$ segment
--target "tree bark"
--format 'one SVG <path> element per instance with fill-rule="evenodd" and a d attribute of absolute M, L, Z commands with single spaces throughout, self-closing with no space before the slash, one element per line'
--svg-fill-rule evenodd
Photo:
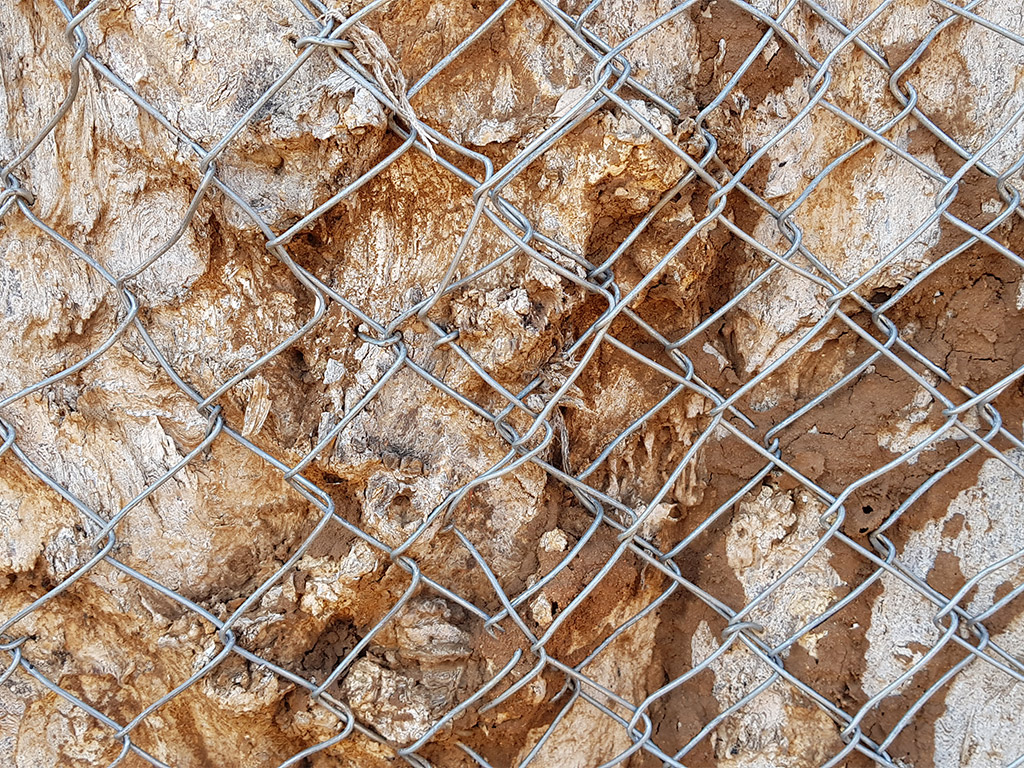
<path fill-rule="evenodd" d="M 864 765 L 868 754 L 905 766 L 1006 766 L 1024 754 L 1024 631 L 1021 436 L 1024 345 L 1020 179 L 1024 15 L 1017 0 L 987 0 L 968 12 L 937 1 L 808 3 L 656 0 L 344 3 L 329 10 L 284 0 L 99 2 L 65 34 L 84 5 L 18 0 L 0 5 L 0 163 L 8 163 L 0 221 L 0 648 L 0 766 L 107 766 L 131 743 L 124 764 L 276 766 L 309 748 L 308 766 L 391 766 L 404 748 L 436 766 L 491 764 L 532 766 L 660 765 L 674 755 L 686 766 Z M 659 18 L 660 22 L 603 64 L 602 55 Z"/>

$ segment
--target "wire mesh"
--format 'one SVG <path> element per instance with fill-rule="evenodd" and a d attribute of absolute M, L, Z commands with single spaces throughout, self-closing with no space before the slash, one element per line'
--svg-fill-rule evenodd
<path fill-rule="evenodd" d="M 0 398 L 0 461 L 73 507 L 92 550 L 58 581 L 27 587 L 23 604 L 0 615 L 5 686 L 29 686 L 48 706 L 85 713 L 89 726 L 71 739 L 95 744 L 91 764 L 178 764 L 151 746 L 166 706 L 243 660 L 247 673 L 308 694 L 311 736 L 279 765 L 301 765 L 362 740 L 411 765 L 471 763 L 528 766 L 582 710 L 611 735 L 604 764 L 684 766 L 726 760 L 744 748 L 777 761 L 767 744 L 788 740 L 791 760 L 824 765 L 904 765 L 892 745 L 935 715 L 934 707 L 969 670 L 983 699 L 1024 678 L 1020 648 L 1001 638 L 1023 587 L 1019 567 L 1024 547 L 993 547 L 991 562 L 949 586 L 919 561 L 899 524 L 961 467 L 993 458 L 1007 478 L 1022 478 L 1020 425 L 1004 415 L 1024 373 L 1018 361 L 995 357 L 984 371 L 968 371 L 945 350 L 918 342 L 912 304 L 966 287 L 952 268 L 979 253 L 1012 273 L 1024 264 L 1012 233 L 1020 231 L 1020 105 L 968 146 L 954 138 L 915 79 L 936 38 L 978 28 L 1016 51 L 1024 36 L 986 16 L 985 3 L 881 1 L 852 19 L 813 0 L 722 3 L 758 32 L 746 46 L 724 37 L 711 56 L 732 56 L 730 73 L 689 113 L 632 55 L 651 36 L 676 34 L 675 21 L 717 11 L 707 2 L 660 3 L 657 16 L 611 35 L 601 3 L 506 0 L 415 81 L 408 80 L 385 43 L 396 4 L 377 0 L 340 11 L 313 0 L 294 1 L 294 63 L 269 77 L 239 120 L 209 145 L 199 143 L 137 85 L 130 67 L 89 40 L 86 24 L 109 0 L 77 6 L 52 0 L 66 23 L 68 89 L 58 107 L 0 171 L 0 239 L 17 218 L 78 263 L 112 306 L 109 333 L 98 346 Z M 188 157 L 195 172 L 187 214 L 144 262 L 115 269 L 81 240 L 46 223 L 27 168 L 75 103 L 88 76 L 118 90 Z M 122 528 L 144 504 L 164 504 L 159 492 L 230 442 L 254 457 L 261 472 L 287 484 L 302 532 L 269 574 L 222 606 L 204 602 L 124 561 Z M 216 385 L 201 386 L 184 373 L 172 337 L 157 337 L 148 323 L 145 276 L 181 240 L 203 230 L 196 213 L 207 205 L 238 210 L 305 294 L 301 322 Z M 18 404 L 66 385 L 118 346 L 154 362 L 205 421 L 205 433 L 126 501 L 76 496 L 14 414 Z M 231 155 L 249 128 L 305 69 L 326 60 L 386 112 L 388 136 L 372 166 L 350 175 L 287 227 L 273 226 L 261 205 L 235 188 Z M 394 294 L 391 317 L 370 316 L 365 295 L 318 273 L 305 237 L 398 163 L 413 156 L 439 170 L 469 203 L 460 239 L 428 292 Z M 126 718 L 113 715 L 118 681 L 83 688 L 47 674 L 24 625 L 49 611 L 82 610 L 115 580 L 128 580 L 205 627 L 188 641 L 196 660 L 177 686 L 156 694 Z M 488 155 L 442 123 L 417 117 L 417 95 L 444 81 L 446 72 L 523 5 L 543 19 L 546 31 L 588 75 L 545 124 L 501 157 Z M 387 609 L 339 646 L 320 676 L 253 642 L 262 627 L 253 610 L 290 587 L 302 558 L 332 535 L 392 563 L 387 589 L 366 582 L 367 595 L 384 595 Z M 579 147 L 569 139 L 610 115 L 643 138 L 667 183 L 644 211 L 612 214 L 604 242 L 583 249 L 553 228 L 530 198 L 540 164 Z M 462 613 L 480 645 L 492 643 L 485 675 L 458 678 L 446 711 L 403 730 L 384 728 L 361 703 L 357 664 L 385 635 L 417 629 L 402 618 L 438 604 Z M 800 217 L 826 185 L 849 184 L 848 163 L 868 156 L 870 163 L 894 163 L 934 186 L 926 212 L 885 251 L 843 264 L 799 226 Z M 450 301 L 530 269 L 552 276 L 581 308 L 556 358 L 535 361 L 525 381 L 503 375 L 491 327 L 460 327 Z M 498 460 L 468 479 L 446 474 L 357 435 L 352 427 L 399 383 L 440 393 L 488 433 Z M 326 414 L 298 460 L 258 437 L 276 395 L 257 373 L 289 361 L 290 349 L 319 335 L 375 361 L 363 391 Z M 574 533 L 541 530 L 526 544 L 543 563 L 542 577 L 518 582 L 493 563 L 480 520 L 489 487 L 539 472 L 579 523 Z M 858 695 L 838 693 L 830 672 L 810 670 L 808 647 L 824 670 L 854 632 L 844 616 L 873 599 L 883 584 L 920 614 L 893 618 L 918 646 L 911 662 L 854 673 Z M 343 506 L 344 482 L 330 473 L 331 456 L 355 438 L 393 473 L 434 474 L 444 499 L 424 516 L 405 518 L 394 485 L 365 489 L 364 507 L 376 506 L 381 526 Z M 694 623 L 697 615 L 706 631 L 641 694 L 617 687 L 605 668 L 632 642 L 680 642 L 639 632 L 649 618 Z M 709 265 L 724 236 L 744 250 L 744 278 L 671 311 L 653 311 L 650 297 L 700 249 Z M 753 317 L 775 296 L 813 307 L 748 369 L 736 369 L 714 339 L 724 322 Z M 800 86 L 798 110 L 745 118 L 761 128 L 741 147 L 722 114 L 741 114 L 766 60 L 785 55 Z M 773 560 L 752 550 L 738 562 L 752 574 L 737 592 L 730 555 L 693 562 L 737 526 L 791 545 Z M 911 51 L 886 50 L 869 30 L 904 5 L 928 6 L 929 20 Z M 629 411 L 579 416 L 582 401 L 617 385 L 600 374 L 610 359 L 655 396 L 628 393 Z M 891 459 L 835 472 L 822 470 L 855 439 L 892 431 Z M 799 144 L 812 120 L 838 136 L 832 157 L 776 164 L 772 149 Z M 797 732 L 771 734 L 771 716 L 798 704 L 835 736 L 832 744 L 801 744 Z M 707 471 L 712 450 L 724 457 L 696 514 L 665 523 L 682 482 Z M 841 373 L 814 368 L 799 397 L 765 400 L 766 385 L 802 372 L 829 345 L 843 350 Z M 503 753 L 497 714 L 540 688 L 535 721 Z M 674 427 L 673 448 L 634 466 L 621 458 L 654 425 Z M 828 562 L 854 562 L 832 595 L 795 609 Z M 861 111 L 842 92 L 853 60 L 871 70 L 860 86 L 888 110 Z M 979 179 L 990 185 L 994 201 L 981 217 L 967 217 L 956 202 Z M 846 402 L 860 425 L 833 436 L 821 412 Z M 644 258 L 633 255 L 668 217 L 673 247 Z M 947 154 L 942 164 L 906 139 L 908 128 L 936 139 Z M 735 734 L 745 718 L 763 724 L 764 744 L 740 745 Z M 876 370 L 890 385 L 871 399 L 853 390 Z M 463 555 L 445 567 L 428 556 L 440 540 Z M 810 50 L 801 31 L 816 23 L 832 47 Z M 713 678 L 719 709 L 689 706 Z M 899 207 L 889 190 L 877 202 L 849 198 L 848 206 Z M 618 613 L 595 613 L 593 599 L 625 601 Z M 887 508 L 871 506 L 891 486 L 901 498 Z M 755 229 L 740 211 L 754 211 L 772 225 Z M 516 302 L 539 303 L 519 281 Z M 227 404 L 230 393 L 246 394 L 244 411 Z M 1019 508 L 1002 509 L 1009 525 L 1020 525 Z M 979 602 L 981 583 L 1003 585 Z M 1020 766 L 1024 755 L 1007 755 L 1001 764 Z M 16 524 L 3 533 L 9 544 L 21 534 Z M 459 365 L 435 366 L 439 352 Z M 675 216 L 683 199 L 693 216 Z"/>

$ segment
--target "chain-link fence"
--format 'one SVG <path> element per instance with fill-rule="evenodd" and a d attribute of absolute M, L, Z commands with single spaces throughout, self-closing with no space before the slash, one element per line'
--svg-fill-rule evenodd
<path fill-rule="evenodd" d="M 259 84 L 232 82 L 245 110 L 213 143 L 195 139 L 118 46 L 118 21 L 135 7 L 106 0 L 79 6 L 51 0 L 64 19 L 66 72 L 24 71 L 8 56 L 5 76 L 67 83 L 60 99 L 5 160 L 0 212 L 10 310 L 17 240 L 30 230 L 83 270 L 109 314 L 63 339 L 69 353 L 42 378 L 24 378 L 22 360 L 9 361 L 22 386 L 0 393 L 0 454 L 9 509 L 34 493 L 80 517 L 67 570 L 52 579 L 9 576 L 1 625 L 5 686 L 31 705 L 0 720 L 18 766 L 45 764 L 45 750 L 19 730 L 33 710 L 75 712 L 85 725 L 47 737 L 74 744 L 80 764 L 205 765 L 172 745 L 211 739 L 188 725 L 192 696 L 221 697 L 226 741 L 281 711 L 281 699 L 233 699 L 210 681 L 233 676 L 303 697 L 305 727 L 239 758 L 240 764 L 582 765 L 1023 765 L 1019 685 L 1023 682 L 1020 556 L 1021 365 L 1013 288 L 1020 278 L 1024 22 L 1012 3 L 934 0 L 625 3 L 507 0 L 499 4 L 366 2 L 335 10 L 315 0 L 294 0 L 287 23 L 294 58 Z M 42 190 L 57 187 L 32 165 L 37 153 L 57 151 L 76 171 L 77 146 L 48 147 L 88 88 L 130 99 L 153 141 L 167 141 L 193 170 L 185 212 L 141 263 L 124 264 L 41 214 Z M 264 244 L 279 271 L 245 279 L 293 285 L 297 322 L 211 385 L 180 356 L 194 330 L 154 331 L 148 278 L 184 239 L 225 239 L 206 222 L 228 210 Z M 61 445 L 23 411 L 82 379 L 119 349 L 147 362 L 205 421 L 205 433 L 148 467 L 132 498 L 78 493 Z M 186 474 L 232 450 L 250 454 L 251 495 L 268 492 L 251 468 L 288 486 L 291 530 L 230 594 L 212 597 L 148 574 L 133 516 L 160 509 Z M 273 118 L 291 86 L 314 66 L 329 67 L 334 85 L 386 116 L 386 130 L 359 138 L 371 161 L 331 168 L 328 192 L 286 223 L 243 182 L 252 125 Z M 379 216 L 411 216 L 384 180 L 397 169 L 453 198 L 453 208 L 415 214 L 426 239 L 435 219 L 458 222 L 449 251 L 415 256 L 442 265 L 434 280 L 411 291 L 400 274 L 346 283 L 330 266 L 331 226 L 372 231 Z M 105 664 L 62 649 L 62 623 L 127 608 L 98 607 L 115 585 L 133 584 L 159 627 L 140 669 L 186 647 L 193 661 L 145 701 L 121 696 L 132 674 L 69 674 Z M 467 82 L 509 71 L 487 88 L 529 101 L 512 71 L 464 64 L 484 47 L 493 61 L 524 54 L 495 46 L 511 25 L 583 74 L 561 86 L 553 112 L 513 139 L 461 97 Z M 268 371 L 302 365 L 293 350 L 324 345 L 371 362 L 369 377 L 299 431 L 309 446 L 260 431 L 286 398 L 319 398 L 324 382 L 300 377 L 288 393 Z M 488 444 L 486 470 L 452 471 L 373 436 L 369 413 L 407 410 L 407 431 L 452 453 L 445 426 Z M 362 620 L 269 632 L 308 610 L 310 562 L 341 562 L 358 573 L 324 600 L 355 602 Z M 403 28 L 415 14 L 469 32 L 426 61 Z M 669 59 L 691 43 L 708 69 L 680 94 Z M 574 186 L 595 213 L 584 237 L 550 189 Z M 432 483 L 439 501 L 423 514 L 403 496 L 403 476 Z M 548 512 L 518 521 L 517 487 L 540 487 Z M 395 673 L 394 649 L 433 655 L 413 682 Z M 973 35 L 991 55 L 989 72 L 951 55 Z M 345 475 L 345 452 L 376 454 L 374 480 Z M 480 295 L 498 289 L 510 312 L 464 314 Z M 432 396 L 463 416 L 430 421 L 417 406 Z M 238 26 L 267 24 L 258 10 L 216 8 Z M 12 553 L 28 522 L 5 512 L 4 543 Z M 245 536 L 262 537 L 280 511 L 271 500 Z M 73 415 L 87 427 L 124 416 L 81 408 Z M 378 273 L 406 246 L 381 238 Z M 212 305 L 243 330 L 249 306 Z M 591 179 L 584 151 L 619 170 Z M 319 672 L 299 663 L 317 641 Z M 980 110 L 1001 82 L 1006 103 Z M 802 224 L 813 210 L 832 230 Z M 874 217 L 872 240 L 853 219 Z M 32 31 L 55 50 L 54 29 Z M 198 548 L 181 562 L 221 556 Z M 32 17 L 50 25 L 49 0 Z M 98 387 L 118 388 L 104 367 Z M 369 295 L 392 283 L 386 302 Z"/>

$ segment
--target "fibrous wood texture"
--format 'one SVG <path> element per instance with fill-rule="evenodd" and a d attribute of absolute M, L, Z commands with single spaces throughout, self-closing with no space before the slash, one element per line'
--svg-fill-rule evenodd
<path fill-rule="evenodd" d="M 132 765 L 487 766 L 1019 766 L 1024 758 L 1023 267 L 1024 15 L 1018 0 L 597 0 L 403 0 L 322 4 L 315 0 L 95 0 L 8 0 L 0 11 L 0 571 L 0 767 Z"/>

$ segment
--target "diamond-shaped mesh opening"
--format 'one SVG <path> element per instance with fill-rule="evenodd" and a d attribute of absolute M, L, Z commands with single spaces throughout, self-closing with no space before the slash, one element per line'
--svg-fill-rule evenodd
<path fill-rule="evenodd" d="M 16 361 L 12 348 L 20 334 L 18 329 L 11 327 L 7 342 L 10 365 L 5 373 L 9 381 L 3 398 L 7 406 L 33 391 L 30 387 L 41 381 L 60 381 L 64 373 L 72 374 L 102 354 L 123 337 L 137 307 L 111 285 L 113 278 L 89 255 L 40 220 L 21 216 L 19 211 L 11 211 L 4 220 L 8 235 L 1 257 L 9 292 L 5 303 L 10 315 L 22 315 L 27 322 L 42 325 L 50 343 L 30 360 Z"/>
<path fill-rule="evenodd" d="M 87 577 L 75 583 L 16 628 L 31 635 L 19 648 L 36 672 L 46 676 L 75 697 L 119 726 L 114 731 L 124 728 L 134 744 L 157 755 L 162 751 L 158 733 L 167 717 L 179 716 L 183 702 L 175 700 L 200 680 L 200 673 L 212 673 L 227 651 L 217 638 L 214 627 L 207 620 L 119 570 L 115 561 L 94 566 Z M 160 622 L 173 640 L 155 653 L 138 642 L 142 627 L 154 619 Z M 72 610 L 93 617 L 91 633 L 52 633 L 60 624 L 60 616 Z M 109 623 L 101 619 L 112 603 L 126 608 L 118 621 Z"/>
<path fill-rule="evenodd" d="M 929 9 L 939 22 L 929 31 L 928 40 L 956 40 L 961 51 L 973 47 L 986 59 L 973 61 L 970 67 L 962 59 L 944 64 L 943 79 L 950 91 L 961 94 L 962 98 L 950 99 L 928 82 L 928 74 L 937 64 L 927 53 L 927 48 L 919 46 L 901 62 L 899 88 L 905 93 L 910 86 L 919 92 L 921 110 L 934 127 L 933 132 L 938 136 L 947 136 L 972 153 L 991 141 L 996 141 L 992 154 L 984 159 L 985 163 L 1000 174 L 1013 164 L 1019 153 L 1014 147 L 1020 143 L 1021 128 L 1018 113 L 1022 104 L 1019 94 L 1013 85 L 1024 53 L 1023 29 L 1019 17 L 1010 6 L 995 4 L 985 10 L 986 25 L 974 23 L 955 8 L 934 4 L 940 7 Z M 993 110 L 990 129 L 979 133 L 965 130 L 972 113 Z M 993 78 L 985 88 L 979 87 L 978 77 L 979 71 L 987 71 Z"/>
<path fill-rule="evenodd" d="M 413 38 L 409 21 L 421 11 L 413 6 L 379 13 L 381 36 L 402 60 L 403 70 L 410 84 L 410 100 L 423 121 L 463 147 L 490 158 L 497 170 L 517 156 L 516 144 L 509 144 L 512 138 L 522 147 L 546 128 L 561 109 L 573 104 L 561 95 L 578 90 L 589 73 L 591 63 L 575 40 L 548 20 L 549 9 L 530 3 L 479 3 L 466 8 L 454 25 Z M 539 57 L 527 53 L 539 36 L 546 42 Z M 527 131 L 521 135 L 516 122 L 525 119 Z M 462 31 L 462 38 L 451 34 L 457 28 Z M 467 168 L 465 159 L 455 163 Z"/>
<path fill-rule="evenodd" d="M 61 694 L 50 689 L 54 682 L 38 671 L 36 675 L 18 674 L 8 679 L 5 701 L 10 707 L 7 711 L 36 725 L 40 735 L 26 742 L 26 748 L 37 750 L 36 754 L 47 755 L 77 768 L 102 762 L 109 763 L 122 758 L 131 750 L 139 750 L 147 761 L 135 764 L 148 765 L 158 758 L 151 756 L 125 738 L 114 738 L 120 726 L 94 710 L 90 713 L 88 705 L 69 692 Z M 59 749 L 49 748 L 43 735 L 49 727 L 61 733 L 63 743 Z"/>
<path fill-rule="evenodd" d="M 1021 267 L 986 245 L 975 245 L 943 263 L 923 279 L 908 286 L 892 297 L 891 305 L 885 308 L 885 315 L 904 330 L 904 337 L 915 352 L 947 374 L 954 386 L 967 387 L 977 395 L 998 384 L 1012 390 L 1021 361 L 1008 344 L 1022 321 L 1016 293 L 1021 282 Z M 922 323 L 922 310 L 926 307 L 942 307 L 940 322 Z M 984 307 L 990 307 L 984 318 L 971 316 Z M 962 274 L 961 285 L 954 286 L 954 275 Z M 1003 236 L 996 240 L 1007 243 Z"/>

